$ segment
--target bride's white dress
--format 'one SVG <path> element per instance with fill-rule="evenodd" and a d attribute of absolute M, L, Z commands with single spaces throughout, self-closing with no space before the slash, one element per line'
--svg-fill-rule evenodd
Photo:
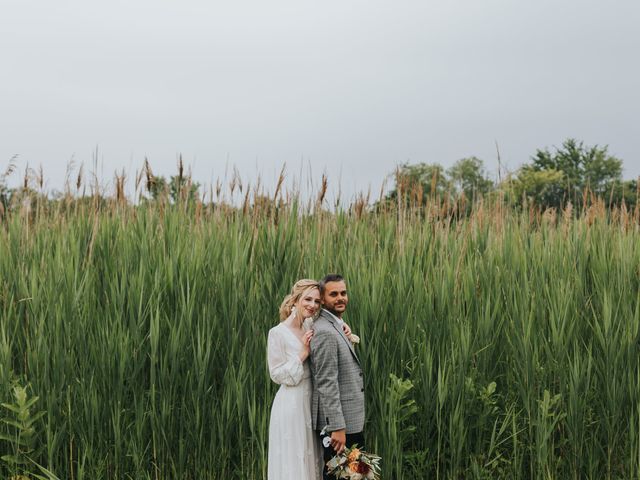
<path fill-rule="evenodd" d="M 281 324 L 269 330 L 267 351 L 268 363 L 271 379 L 281 386 L 276 395 L 272 407 L 269 429 L 268 480 L 317 480 L 322 478 L 321 467 L 321 453 L 320 446 L 312 427 L 311 418 L 311 402 L 312 388 L 310 368 L 306 360 L 303 364 L 298 357 L 303 344 L 288 326 Z M 306 321 L 305 330 L 311 325 Z"/>

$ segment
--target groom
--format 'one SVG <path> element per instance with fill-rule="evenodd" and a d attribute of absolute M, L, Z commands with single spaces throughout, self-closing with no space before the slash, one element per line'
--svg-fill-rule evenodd
<path fill-rule="evenodd" d="M 323 442 L 325 467 L 323 471 L 323 479 L 329 480 L 325 465 L 334 455 L 355 444 L 362 448 L 364 444 L 363 430 L 365 417 L 364 384 L 362 368 L 353 346 L 344 333 L 342 327 L 342 317 L 347 308 L 348 300 L 346 284 L 342 275 L 330 274 L 320 281 L 321 300 L 324 307 L 314 323 L 314 334 L 311 340 L 311 368 L 313 380 L 312 415 L 313 428 L 319 436 L 323 429 L 331 437 Z"/>

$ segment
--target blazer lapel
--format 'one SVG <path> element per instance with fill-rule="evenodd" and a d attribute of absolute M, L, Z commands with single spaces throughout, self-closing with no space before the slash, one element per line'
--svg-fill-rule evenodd
<path fill-rule="evenodd" d="M 333 316 L 329 314 L 323 312 L 323 316 L 330 322 L 333 327 L 339 334 L 346 343 L 357 362 L 360 364 L 359 359 L 351 342 L 346 336 L 344 332 Z"/>

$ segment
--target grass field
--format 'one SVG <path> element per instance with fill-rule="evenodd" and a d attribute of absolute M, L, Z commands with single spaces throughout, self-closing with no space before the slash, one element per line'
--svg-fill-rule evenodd
<path fill-rule="evenodd" d="M 266 332 L 277 323 L 279 302 L 296 279 L 338 272 L 347 277 L 351 300 L 346 319 L 363 340 L 358 348 L 366 374 L 368 448 L 383 456 L 383 479 L 627 479 L 640 477 L 640 233 L 637 214 L 607 213 L 596 205 L 577 218 L 567 212 L 541 214 L 479 204 L 470 216 L 457 219 L 437 215 L 434 210 L 393 209 L 375 214 L 362 207 L 336 212 L 300 210 L 295 203 L 242 210 L 148 202 L 135 207 L 112 199 L 101 204 L 87 200 L 4 214 L 0 220 L 0 400 L 11 403 L 13 384 L 28 385 L 27 394 L 40 397 L 29 413 L 46 412 L 34 425 L 32 458 L 62 479 L 266 479 L 267 435 L 270 405 L 277 387 L 270 382 L 266 366 Z M 2 440 L 0 453 L 14 453 L 16 442 Z M 10 438 L 16 427 L 4 424 L 1 430 Z M 10 410 L 2 409 L 0 416 L 12 419 Z M 0 477 L 9 475 L 5 463 Z"/>

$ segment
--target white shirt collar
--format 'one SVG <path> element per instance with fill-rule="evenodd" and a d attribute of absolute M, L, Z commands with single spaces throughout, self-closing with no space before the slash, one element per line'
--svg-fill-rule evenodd
<path fill-rule="evenodd" d="M 335 315 L 333 313 L 326 309 L 323 309 L 323 312 L 324 311 L 334 318 L 338 323 L 338 325 L 342 326 L 344 324 L 344 320 L 343 320 Z"/>

